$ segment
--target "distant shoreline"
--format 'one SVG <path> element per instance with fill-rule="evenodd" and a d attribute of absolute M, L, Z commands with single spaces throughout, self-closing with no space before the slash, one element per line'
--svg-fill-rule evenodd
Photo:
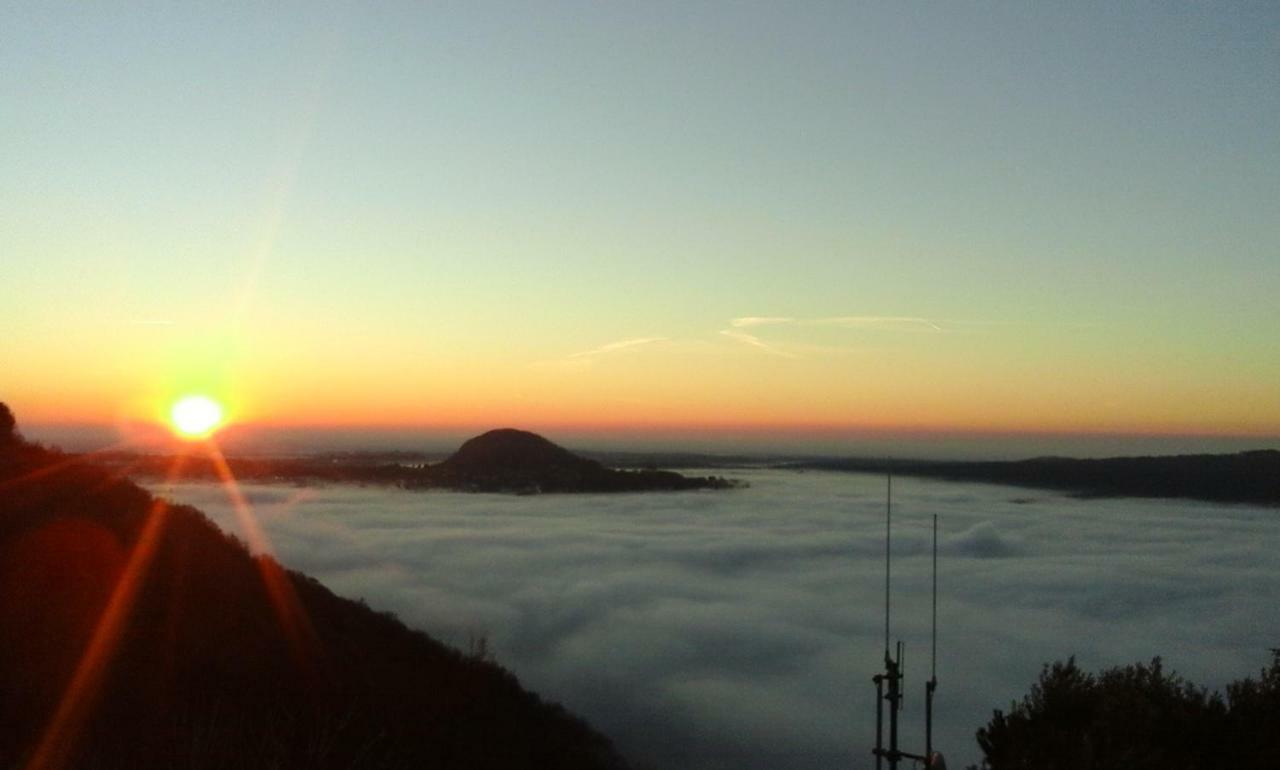
<path fill-rule="evenodd" d="M 897 474 L 962 482 L 992 483 L 1027 488 L 1056 490 L 1080 497 L 1178 498 L 1217 502 L 1280 506 L 1280 450 L 1255 450 L 1233 454 L 1126 457 L 1087 459 L 1048 457 L 1014 461 L 932 461 L 903 459 L 827 458 L 780 463 L 771 467 L 785 469 Z"/>
<path fill-rule="evenodd" d="M 961 482 L 989 483 L 1024 488 L 1053 490 L 1079 497 L 1125 497 L 1187 499 L 1280 507 L 1280 450 L 1267 449 L 1228 454 L 1202 454 L 1088 459 L 1049 457 L 1007 461 L 973 461 L 821 456 L 797 458 L 773 455 L 732 455 L 679 452 L 582 452 L 586 456 L 609 467 L 649 471 L 663 469 L 743 470 L 748 469 L 809 470 L 855 473 L 886 473 Z M 405 452 L 341 452 L 308 457 L 234 458 L 228 460 L 239 479 L 262 481 L 294 481 L 306 479 L 330 483 L 395 484 L 405 479 L 407 470 L 438 462 L 438 456 Z M 104 457 L 106 464 L 144 477 L 163 476 L 172 459 L 165 455 L 136 455 L 121 453 Z M 191 467 L 183 477 L 194 481 L 203 474 Z"/>
<path fill-rule="evenodd" d="M 112 454 L 98 458 L 119 472 L 145 478 L 163 477 L 172 480 L 216 480 L 229 475 L 241 480 L 270 481 L 312 481 L 361 484 L 380 484 L 415 490 L 438 489 L 466 492 L 512 493 L 520 495 L 550 493 L 615 493 L 734 489 L 742 484 L 719 476 L 692 477 L 654 467 L 619 469 L 575 454 L 534 433 L 510 428 L 492 430 L 466 441 L 458 450 L 440 462 L 426 463 L 407 453 L 320 455 L 307 458 L 219 458 L 198 453 L 182 455 L 146 455 Z"/>

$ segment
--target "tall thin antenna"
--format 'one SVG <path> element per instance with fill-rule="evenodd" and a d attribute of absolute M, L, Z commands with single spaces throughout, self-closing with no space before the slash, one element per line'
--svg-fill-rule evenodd
<path fill-rule="evenodd" d="M 917 754 L 900 750 L 898 746 L 899 712 L 903 707 L 904 659 L 904 645 L 899 640 L 895 648 L 891 648 L 891 587 L 892 471 L 887 466 L 885 557 L 885 636 L 884 671 L 871 678 L 876 688 L 876 742 L 873 751 L 876 770 L 880 770 L 887 759 L 888 770 L 896 770 L 903 759 L 924 763 L 925 768 L 945 768 L 945 761 L 941 754 L 933 751 L 932 738 L 934 697 L 937 686 L 936 668 L 937 658 L 937 573 L 938 551 L 938 515 L 933 515 L 932 579 L 931 678 L 926 682 L 925 713 L 925 753 Z M 888 747 L 884 742 L 884 713 L 886 706 L 889 712 L 888 727 Z"/>
<path fill-rule="evenodd" d="M 925 756 L 927 757 L 926 766 L 932 766 L 934 762 L 934 755 L 932 742 L 933 710 L 934 697 L 937 686 L 936 668 L 937 648 L 937 535 L 938 517 L 934 513 L 933 521 L 932 582 L 931 678 L 926 684 L 926 743 Z"/>
<path fill-rule="evenodd" d="M 933 518 L 932 586 L 932 633 L 931 678 L 936 681 L 937 635 L 937 569 L 938 547 L 938 516 L 934 513 Z"/>
<path fill-rule="evenodd" d="M 890 646 L 890 585 L 891 551 L 890 545 L 891 537 L 891 516 L 892 474 L 889 470 L 887 476 L 886 501 L 886 526 L 885 549 L 885 655 L 888 660 Z"/>

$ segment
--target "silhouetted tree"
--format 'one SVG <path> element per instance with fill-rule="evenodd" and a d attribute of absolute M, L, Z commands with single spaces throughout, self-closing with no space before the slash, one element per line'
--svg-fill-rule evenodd
<path fill-rule="evenodd" d="M 1228 741 L 1236 747 L 1244 762 L 1242 766 L 1259 767 L 1276 764 L 1280 755 L 1280 649 L 1272 649 L 1271 665 L 1261 671 L 1258 681 L 1248 678 L 1227 685 L 1227 699 L 1229 707 Z"/>
<path fill-rule="evenodd" d="M 6 444 L 13 443 L 18 437 L 16 429 L 16 421 L 14 416 L 8 405 L 0 401 L 0 444 Z"/>
<path fill-rule="evenodd" d="M 1158 656 L 1149 663 L 1113 668 L 1096 675 L 1081 671 L 1073 659 L 1045 666 L 1030 693 L 1005 712 L 997 710 L 988 724 L 976 733 L 984 758 L 982 766 L 991 770 L 1028 769 L 1046 770 L 1199 769 L 1273 766 L 1280 753 L 1280 653 L 1257 681 L 1247 678 L 1227 686 L 1227 699 L 1165 671 Z"/>

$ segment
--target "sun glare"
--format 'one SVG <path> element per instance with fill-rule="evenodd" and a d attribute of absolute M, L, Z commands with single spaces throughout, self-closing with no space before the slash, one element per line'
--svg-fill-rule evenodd
<path fill-rule="evenodd" d="M 223 424 L 224 414 L 221 404 L 205 396 L 195 395 L 182 398 L 173 405 L 170 414 L 171 423 L 176 433 L 186 439 L 201 439 L 209 437 Z"/>

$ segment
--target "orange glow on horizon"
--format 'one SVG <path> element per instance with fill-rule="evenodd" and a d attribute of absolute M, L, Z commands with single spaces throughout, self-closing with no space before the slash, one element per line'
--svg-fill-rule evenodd
<path fill-rule="evenodd" d="M 288 379 L 258 379 L 214 386 L 205 398 L 222 410 L 220 416 L 206 403 L 177 415 L 178 394 L 201 391 L 163 387 L 139 389 L 132 398 L 104 392 L 90 403 L 87 394 L 22 393 L 7 399 L 22 425 L 115 426 L 122 436 L 203 440 L 231 429 L 237 434 L 276 429 L 443 431 L 483 430 L 504 425 L 544 431 L 725 433 L 832 435 L 837 433 L 1062 434 L 1242 436 L 1280 437 L 1280 419 L 1268 389 L 1252 388 L 1226 399 L 1192 386 L 1166 386 L 1157 394 L 1137 385 L 1114 393 L 1094 393 L 1063 384 L 1046 392 L 1026 383 L 959 381 L 953 389 L 937 388 L 924 378 L 895 378 L 894 382 L 813 378 L 802 385 L 754 384 L 744 374 L 739 387 L 727 390 L 722 382 L 672 376 L 636 381 L 547 382 L 534 377 L 518 385 L 497 375 L 484 382 L 465 376 L 416 377 L 385 383 L 356 383 L 300 371 Z M 324 388 L 300 387 L 299 383 L 325 382 Z"/>
<path fill-rule="evenodd" d="M 716 434 L 725 433 L 834 435 L 839 434 L 910 435 L 931 434 L 1016 435 L 1029 434 L 1165 436 L 1280 436 L 1280 421 L 1248 420 L 1234 415 L 1213 415 L 1219 419 L 1187 417 L 1152 409 L 1147 413 L 1122 416 L 1072 410 L 1056 413 L 1013 406 L 999 413 L 978 413 L 938 408 L 868 410 L 867 417 L 852 417 L 843 410 L 820 410 L 800 406 L 784 410 L 704 409 L 702 404 L 673 405 L 663 409 L 612 409 L 588 404 L 527 409 L 515 405 L 489 408 L 442 406 L 431 410 L 387 404 L 375 408 L 320 410 L 282 410 L 276 413 L 260 413 L 237 421 L 238 431 L 286 429 L 324 430 L 481 431 L 499 427 L 516 427 L 530 430 L 627 433 L 675 432 Z"/>

